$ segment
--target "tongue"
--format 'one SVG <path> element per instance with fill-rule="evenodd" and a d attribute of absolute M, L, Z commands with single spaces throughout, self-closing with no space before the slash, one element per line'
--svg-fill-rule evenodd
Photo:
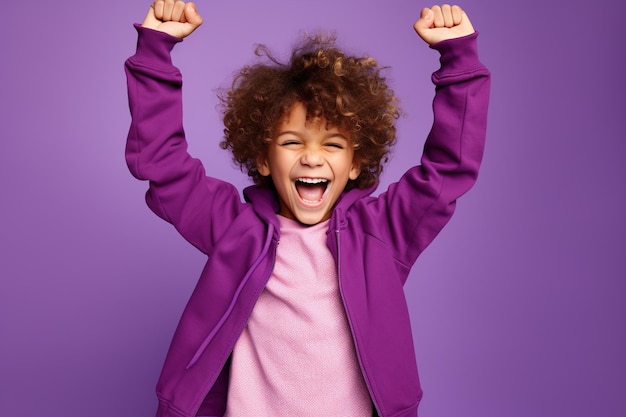
<path fill-rule="evenodd" d="M 307 184 L 300 182 L 296 182 L 296 188 L 300 197 L 304 200 L 315 202 L 320 201 L 322 198 L 326 188 L 326 184 L 321 183 L 319 184 Z"/>

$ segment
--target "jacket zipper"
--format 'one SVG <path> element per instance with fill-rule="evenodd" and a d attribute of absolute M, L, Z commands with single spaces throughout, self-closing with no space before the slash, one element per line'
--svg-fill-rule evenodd
<path fill-rule="evenodd" d="M 341 277 L 341 255 L 340 232 L 339 228 L 335 229 L 337 253 L 337 275 L 340 295 L 343 303 L 346 314 L 347 321 L 350 328 L 351 334 L 355 348 L 355 351 L 361 372 L 377 414 L 380 415 L 379 410 L 374 394 L 366 373 L 364 367 L 359 351 L 351 318 L 344 295 Z"/>
<path fill-rule="evenodd" d="M 254 269 L 259 265 L 261 261 L 268 253 L 275 229 L 272 223 L 268 223 L 269 227 L 265 243 L 260 256 L 256 260 L 248 271 L 237 290 L 230 306 L 234 306 L 234 300 L 236 300 L 244 283 L 247 282 Z M 195 364 L 210 341 L 215 335 L 216 331 L 213 331 L 205 340 L 194 356 L 194 357 L 186 369 L 188 369 Z M 229 305 L 229 308 L 222 318 L 224 320 L 232 309 Z M 202 402 L 202 400 L 192 415 L 195 416 L 198 412 Z M 274 256 L 272 267 L 270 271 L 273 271 L 276 257 Z M 205 390 L 204 397 L 210 391 L 211 387 L 210 387 Z M 271 272 L 265 280 L 266 284 L 271 275 Z M 224 325 L 220 319 L 219 326 Z M 277 246 L 279 242 L 277 240 L 276 245 Z"/>
<path fill-rule="evenodd" d="M 237 288 L 229 306 L 224 313 L 216 325 L 199 347 L 186 368 L 187 369 L 191 368 L 200 358 L 208 345 L 223 325 L 232 312 L 242 290 L 252 275 L 253 271 L 259 266 L 269 250 L 274 231 L 274 225 L 268 222 L 268 233 L 262 249 L 261 253 L 249 269 Z"/>

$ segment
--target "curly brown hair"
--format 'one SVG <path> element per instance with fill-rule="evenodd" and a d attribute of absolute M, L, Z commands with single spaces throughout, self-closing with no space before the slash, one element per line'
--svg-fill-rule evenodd
<path fill-rule="evenodd" d="M 301 102 L 307 110 L 307 119 L 322 118 L 329 124 L 347 133 L 355 150 L 354 159 L 361 167 L 361 173 L 357 179 L 348 183 L 347 188 L 365 188 L 376 183 L 388 158 L 388 154 L 396 139 L 395 121 L 400 115 L 397 99 L 382 73 L 386 68 L 380 67 L 375 59 L 368 56 L 360 57 L 347 55 L 336 46 L 336 37 L 317 34 L 303 39 L 293 48 L 289 62 L 283 63 L 274 57 L 266 46 L 258 45 L 255 52 L 257 56 L 266 58 L 264 62 L 243 67 L 235 77 L 230 88 L 219 94 L 222 107 L 224 126 L 224 138 L 220 144 L 221 148 L 231 150 L 235 162 L 258 184 L 272 185 L 271 178 L 262 176 L 257 169 L 257 162 L 267 154 L 268 139 L 273 137 L 279 121 L 289 112 L 295 103 Z"/>

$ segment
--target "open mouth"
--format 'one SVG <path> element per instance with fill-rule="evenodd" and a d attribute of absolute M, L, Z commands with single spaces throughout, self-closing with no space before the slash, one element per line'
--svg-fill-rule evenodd
<path fill-rule="evenodd" d="M 301 200 L 306 203 L 311 204 L 319 203 L 323 198 L 328 188 L 329 180 L 318 178 L 298 178 L 295 182 L 295 186 L 298 194 Z"/>

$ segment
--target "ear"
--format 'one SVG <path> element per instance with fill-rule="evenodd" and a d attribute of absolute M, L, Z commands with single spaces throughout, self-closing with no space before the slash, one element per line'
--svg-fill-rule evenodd
<path fill-rule="evenodd" d="M 263 176 L 269 176 L 271 172 L 270 171 L 269 164 L 267 160 L 267 157 L 258 157 L 256 163 L 257 171 Z"/>
<path fill-rule="evenodd" d="M 353 162 L 352 166 L 349 173 L 349 179 L 354 180 L 356 180 L 359 176 L 361 172 L 361 167 L 359 161 L 355 159 Z"/>

